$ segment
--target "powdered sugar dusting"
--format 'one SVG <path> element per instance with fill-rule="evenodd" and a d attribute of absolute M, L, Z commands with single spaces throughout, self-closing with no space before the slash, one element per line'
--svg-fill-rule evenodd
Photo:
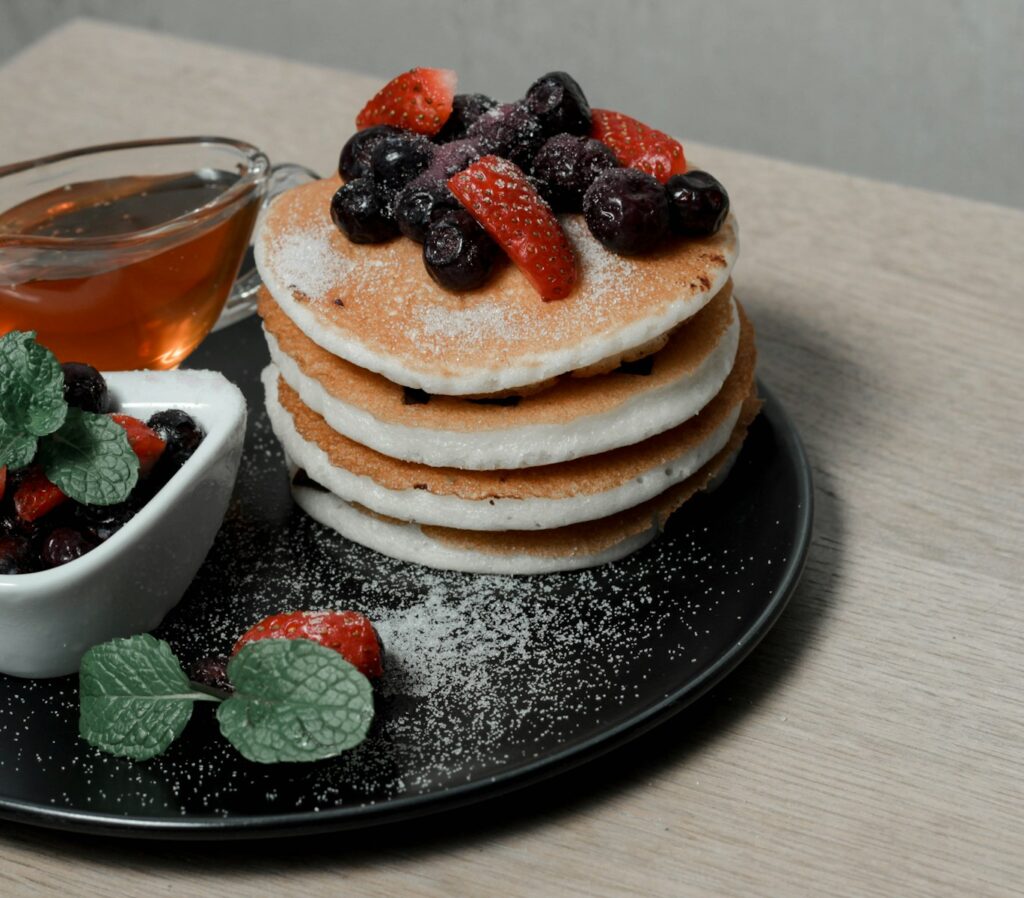
<path fill-rule="evenodd" d="M 278 278 L 291 289 L 299 291 L 309 297 L 321 297 L 349 275 L 355 266 L 351 261 L 334 249 L 331 242 L 336 230 L 327 223 L 307 227 L 300 230 L 290 230 L 276 237 L 273 242 L 273 266 Z"/>
<path fill-rule="evenodd" d="M 185 600 L 159 630 L 186 665 L 206 655 L 225 652 L 245 629 L 267 614 L 293 609 L 358 609 L 375 621 L 385 646 L 385 675 L 376 692 L 377 717 L 368 740 L 349 754 L 319 764 L 263 766 L 244 762 L 218 733 L 211 707 L 201 702 L 181 739 L 162 757 L 141 765 L 93 751 L 76 738 L 77 692 L 74 679 L 29 682 L 0 678 L 0 795 L 22 794 L 30 779 L 34 795 L 46 790 L 51 805 L 141 817 L 218 817 L 256 813 L 280 814 L 373 804 L 486 780 L 589 737 L 660 701 L 688 675 L 702 671 L 739 639 L 762 608 L 785 567 L 785 553 L 765 547 L 787 545 L 787 531 L 762 505 L 742 459 L 721 493 L 688 507 L 673 523 L 674 533 L 619 563 L 577 573 L 518 578 L 438 572 L 390 559 L 342 539 L 296 510 L 289 497 L 283 459 L 263 413 L 253 415 L 236 495 L 214 548 Z M 737 507 L 748 517 L 742 532 L 733 525 Z M 766 535 L 758 550 L 749 545 L 754 532 Z"/>
<path fill-rule="evenodd" d="M 426 337 L 443 337 L 447 339 L 493 340 L 498 339 L 506 342 L 512 339 L 524 324 L 522 314 L 514 308 L 493 301 L 473 306 L 451 309 L 433 305 L 418 309 L 421 332 Z"/>
<path fill-rule="evenodd" d="M 589 312 L 601 307 L 610 299 L 616 297 L 626 299 L 630 290 L 631 279 L 636 278 L 637 264 L 627 257 L 613 253 L 604 248 L 590 233 L 583 217 L 567 217 L 562 219 L 562 225 L 575 251 L 580 272 L 581 291 Z"/>

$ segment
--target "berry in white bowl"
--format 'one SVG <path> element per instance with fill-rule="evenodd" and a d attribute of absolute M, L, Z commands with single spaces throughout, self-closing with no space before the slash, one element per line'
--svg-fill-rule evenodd
<path fill-rule="evenodd" d="M 225 515 L 236 478 L 244 440 L 246 408 L 242 393 L 218 372 L 181 370 L 164 372 L 146 371 L 105 373 L 109 412 L 145 421 L 158 413 L 177 408 L 189 414 L 204 434 L 195 450 L 117 531 L 69 562 L 26 573 L 0 573 L 0 673 L 24 677 L 49 677 L 75 673 L 82 655 L 93 645 L 115 638 L 153 630 L 179 601 L 207 555 Z M 58 556 L 62 548 L 58 541 L 50 550 Z M 101 519 L 102 506 L 95 507 Z"/>

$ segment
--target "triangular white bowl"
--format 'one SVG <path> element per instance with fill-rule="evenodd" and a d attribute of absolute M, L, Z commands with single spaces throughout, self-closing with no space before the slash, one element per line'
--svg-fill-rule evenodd
<path fill-rule="evenodd" d="M 123 528 L 86 555 L 58 568 L 30 574 L 0 576 L 0 672 L 22 677 L 53 677 L 75 672 L 85 651 L 97 643 L 154 629 L 183 595 L 206 556 L 223 521 L 238 470 L 245 433 L 246 405 L 239 389 L 217 372 L 195 370 L 106 372 L 113 409 L 145 420 L 157 410 L 182 408 L 195 418 L 207 435 L 195 453 L 169 481 Z"/>

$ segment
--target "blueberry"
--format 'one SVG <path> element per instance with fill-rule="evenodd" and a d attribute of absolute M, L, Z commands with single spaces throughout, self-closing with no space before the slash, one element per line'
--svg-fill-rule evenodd
<path fill-rule="evenodd" d="M 107 540 L 134 516 L 138 510 L 137 503 L 128 500 L 117 504 L 102 506 L 82 504 L 76 504 L 75 511 L 75 521 L 85 534 L 90 537 L 98 543 Z"/>
<path fill-rule="evenodd" d="M 669 202 L 671 230 L 678 235 L 690 237 L 710 236 L 719 230 L 729 211 L 729 197 L 721 183 L 705 171 L 695 170 L 671 177 L 664 187 Z"/>
<path fill-rule="evenodd" d="M 584 194 L 583 212 L 591 233 L 608 249 L 620 254 L 634 254 L 647 252 L 657 248 L 666 235 L 669 225 L 669 206 L 663 186 L 652 176 L 638 170 L 629 168 L 615 168 L 601 172 Z"/>
<path fill-rule="evenodd" d="M 414 134 L 401 134 L 385 137 L 374 145 L 370 158 L 370 163 L 373 179 L 378 188 L 388 194 L 393 194 L 400 190 L 425 169 L 430 162 L 434 147 L 426 137 Z"/>
<path fill-rule="evenodd" d="M 108 393 L 105 380 L 98 370 L 90 365 L 78 362 L 69 362 L 62 365 L 64 380 L 64 397 L 68 404 L 89 412 L 101 413 L 107 411 Z"/>
<path fill-rule="evenodd" d="M 202 430 L 194 419 L 187 413 L 179 409 L 169 409 L 153 414 L 146 424 L 167 444 L 157 464 L 168 464 L 175 472 L 192 456 L 204 438 Z"/>
<path fill-rule="evenodd" d="M 433 220 L 447 212 L 462 208 L 449 189 L 443 183 L 428 181 L 418 185 L 414 182 L 399 194 L 396 201 L 394 214 L 398 227 L 402 234 L 418 243 L 423 243 L 428 227 Z"/>
<path fill-rule="evenodd" d="M 90 538 L 80 531 L 69 527 L 60 527 L 51 531 L 43 541 L 40 553 L 40 557 L 44 565 L 51 568 L 65 564 L 78 558 L 95 548 L 96 543 Z"/>
<path fill-rule="evenodd" d="M 31 557 L 29 540 L 22 536 L 10 535 L 0 537 L 0 575 L 5 575 L 27 573 L 34 571 L 36 567 Z"/>
<path fill-rule="evenodd" d="M 436 143 L 444 143 L 464 137 L 469 127 L 484 113 L 498 106 L 498 101 L 488 96 L 481 94 L 456 94 L 453 100 L 453 108 L 451 114 L 440 131 L 433 138 Z"/>
<path fill-rule="evenodd" d="M 386 137 L 407 133 L 401 129 L 387 125 L 377 125 L 358 131 L 350 137 L 341 151 L 338 171 L 342 178 L 347 181 L 367 176 L 370 172 L 370 156 L 377 143 Z"/>
<path fill-rule="evenodd" d="M 597 140 L 565 134 L 561 134 L 548 139 L 535 156 L 533 164 L 533 174 L 547 185 L 548 202 L 556 212 L 580 212 L 585 191 L 601 172 L 619 166 L 615 156 L 607 146 Z"/>
<path fill-rule="evenodd" d="M 531 113 L 523 103 L 511 103 L 499 106 L 480 116 L 467 131 L 467 137 L 478 140 L 483 151 L 506 158 L 525 171 L 529 171 L 534 156 L 544 141 L 546 134 L 541 122 Z"/>
<path fill-rule="evenodd" d="M 429 226 L 423 246 L 423 259 L 428 272 L 439 285 L 448 289 L 462 291 L 474 289 L 486 282 L 495 266 L 499 253 L 498 246 L 466 210 L 457 210 L 449 213 Z"/>
<path fill-rule="evenodd" d="M 431 162 L 426 171 L 426 175 L 434 180 L 446 181 L 455 174 L 467 167 L 489 151 L 481 140 L 472 138 L 462 138 L 436 148 Z"/>
<path fill-rule="evenodd" d="M 333 196 L 330 209 L 332 219 L 338 228 L 354 243 L 379 243 L 396 236 L 397 230 L 386 196 L 381 193 L 370 178 L 364 177 L 347 182 Z"/>
<path fill-rule="evenodd" d="M 527 179 L 544 201 L 553 208 L 554 191 L 550 184 L 544 179 L 530 173 Z"/>
<path fill-rule="evenodd" d="M 530 112 L 541 122 L 547 134 L 552 135 L 563 133 L 584 136 L 591 132 L 591 112 L 588 102 L 579 84 L 565 72 L 558 71 L 549 73 L 536 80 L 527 93 L 525 103 Z"/>

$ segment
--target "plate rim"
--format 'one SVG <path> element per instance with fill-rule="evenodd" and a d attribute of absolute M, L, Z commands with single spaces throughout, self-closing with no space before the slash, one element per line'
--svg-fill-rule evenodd
<path fill-rule="evenodd" d="M 143 818 L 57 807 L 0 796 L 0 820 L 55 830 L 137 839 L 211 839 L 238 840 L 297 836 L 383 825 L 454 809 L 501 796 L 563 773 L 597 758 L 646 733 L 697 700 L 731 673 L 755 648 L 781 616 L 803 573 L 812 538 L 814 510 L 813 476 L 804 446 L 790 415 L 772 391 L 758 377 L 757 388 L 764 403 L 761 413 L 771 420 L 777 438 L 794 465 L 797 482 L 797 515 L 794 539 L 795 550 L 787 558 L 777 589 L 740 638 L 698 675 L 641 712 L 624 719 L 582 741 L 510 767 L 491 777 L 471 781 L 436 792 L 400 797 L 381 802 L 287 813 L 200 817 L 163 817 Z"/>

